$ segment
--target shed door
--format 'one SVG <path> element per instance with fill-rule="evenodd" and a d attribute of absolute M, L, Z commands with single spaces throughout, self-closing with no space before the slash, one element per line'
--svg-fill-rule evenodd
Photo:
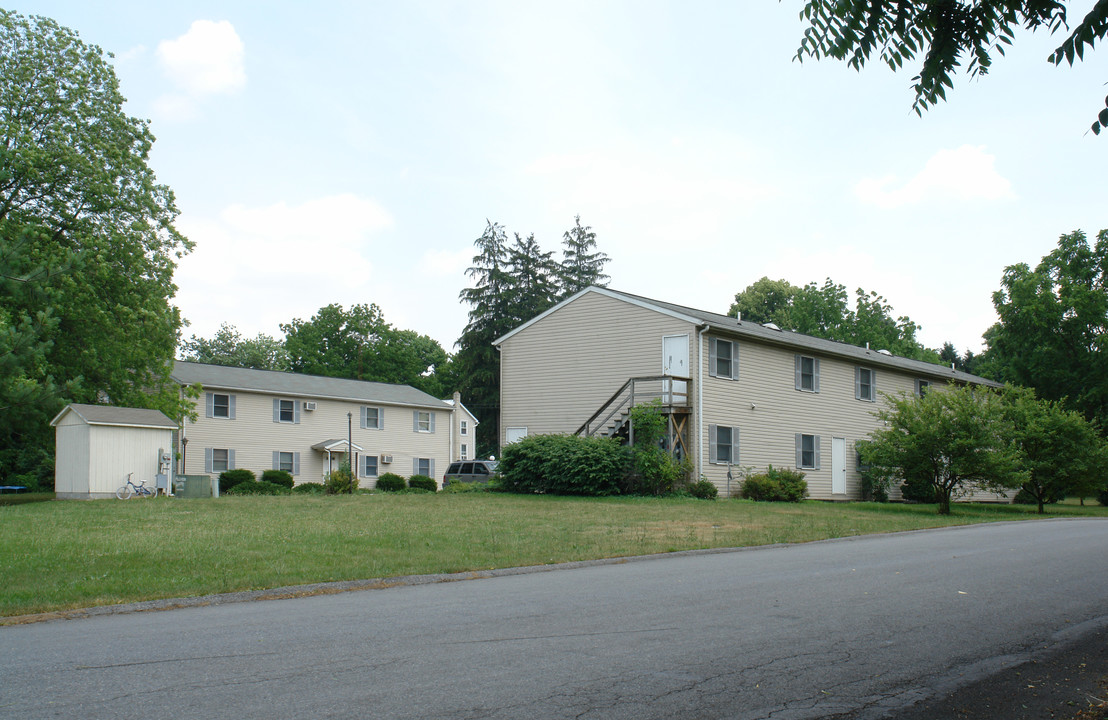
<path fill-rule="evenodd" d="M 663 353 L 662 374 L 685 377 L 689 377 L 689 335 L 663 336 Z M 687 390 L 687 382 L 674 381 L 672 389 L 672 393 L 678 398 L 671 398 L 668 392 L 664 392 L 665 398 L 663 402 L 668 404 L 675 401 L 684 403 Z"/>
<path fill-rule="evenodd" d="M 845 438 L 833 437 L 832 454 L 832 494 L 846 494 L 845 471 Z"/>

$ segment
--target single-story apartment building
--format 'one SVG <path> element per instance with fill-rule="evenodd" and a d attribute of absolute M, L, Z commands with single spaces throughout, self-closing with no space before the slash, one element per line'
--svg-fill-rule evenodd
<path fill-rule="evenodd" d="M 671 445 L 675 452 L 692 457 L 696 475 L 706 477 L 723 492 L 737 489 L 742 469 L 764 470 L 768 465 L 797 468 L 805 472 L 811 498 L 834 500 L 860 499 L 860 474 L 855 444 L 879 426 L 875 411 L 884 406 L 884 395 L 918 394 L 930 387 L 953 383 L 998 386 L 994 382 L 945 366 L 894 356 L 884 349 L 853 346 L 605 288 L 589 287 L 494 341 L 501 359 L 501 446 L 532 434 L 557 433 L 605 434 L 626 431 L 626 411 L 631 404 L 659 399 L 668 418 Z"/>

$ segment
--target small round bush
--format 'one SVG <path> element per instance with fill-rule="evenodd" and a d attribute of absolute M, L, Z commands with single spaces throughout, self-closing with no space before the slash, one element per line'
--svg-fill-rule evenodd
<path fill-rule="evenodd" d="M 358 487 L 358 479 L 353 476 L 349 464 L 343 463 L 338 469 L 328 472 L 324 479 L 325 492 L 330 495 L 339 494 L 353 494 Z"/>
<path fill-rule="evenodd" d="M 325 494 L 325 486 L 321 483 L 308 482 L 293 486 L 290 491 L 295 494 L 320 495 Z"/>
<path fill-rule="evenodd" d="M 290 489 L 294 486 L 294 478 L 288 471 L 271 469 L 263 471 L 261 481 L 274 483 Z"/>
<path fill-rule="evenodd" d="M 804 473 L 790 468 L 778 469 L 768 464 L 766 471 L 749 476 L 744 482 L 741 489 L 741 497 L 757 501 L 775 501 L 800 502 L 807 494 L 807 486 Z"/>
<path fill-rule="evenodd" d="M 394 492 L 404 490 L 406 486 L 404 478 L 394 473 L 384 473 L 378 479 L 376 483 L 376 489 L 386 492 Z"/>
<path fill-rule="evenodd" d="M 716 499 L 718 495 L 718 489 L 715 484 L 705 479 L 702 479 L 694 483 L 691 483 L 688 488 L 689 492 L 693 497 L 701 499 Z"/>
<path fill-rule="evenodd" d="M 221 472 L 218 478 L 220 495 L 228 492 L 237 485 L 244 482 L 252 482 L 256 480 L 256 476 L 251 470 L 245 469 L 234 469 Z"/>
<path fill-rule="evenodd" d="M 408 480 L 408 487 L 412 489 L 420 489 L 435 492 L 438 490 L 436 481 L 432 478 L 424 475 L 417 475 L 419 474 L 411 476 Z"/>

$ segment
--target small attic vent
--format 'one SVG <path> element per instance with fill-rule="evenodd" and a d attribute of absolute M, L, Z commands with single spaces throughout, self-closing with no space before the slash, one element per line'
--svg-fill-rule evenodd
<path fill-rule="evenodd" d="M 885 349 L 881 349 L 877 351 L 880 355 L 881 354 L 888 356 L 892 356 L 892 354 L 889 350 Z"/>
<path fill-rule="evenodd" d="M 769 323 L 765 323 L 763 326 L 769 329 L 781 332 L 781 328 L 775 324 L 771 322 Z"/>

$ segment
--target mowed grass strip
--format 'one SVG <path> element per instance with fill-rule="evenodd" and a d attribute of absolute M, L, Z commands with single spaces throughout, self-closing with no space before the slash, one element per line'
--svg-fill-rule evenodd
<path fill-rule="evenodd" d="M 764 545 L 983 522 L 1036 518 L 1033 506 L 957 505 L 951 517 L 938 516 L 933 505 L 832 504 L 811 501 L 798 504 L 757 503 L 735 500 L 713 502 L 676 498 L 582 498 L 473 493 L 469 494 L 381 494 L 346 496 L 229 497 L 213 500 L 170 499 L 78 502 L 46 502 L 0 507 L 0 617 L 147 600 L 252 590 L 311 583 L 504 568 L 697 549 Z M 1108 515 L 1108 507 L 1052 505 L 1047 516 Z"/>

